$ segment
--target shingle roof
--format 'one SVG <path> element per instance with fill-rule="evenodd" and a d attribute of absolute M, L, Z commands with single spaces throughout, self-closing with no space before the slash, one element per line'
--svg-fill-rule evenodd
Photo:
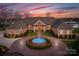
<path fill-rule="evenodd" d="M 43 21 L 45 24 L 52 24 L 53 20 L 55 20 L 55 18 L 51 17 L 30 17 L 32 18 L 28 18 L 23 22 L 26 22 L 27 26 L 28 24 L 32 24 L 32 25 L 38 21 L 39 20 Z"/>
<path fill-rule="evenodd" d="M 51 24 L 52 24 L 52 23 L 55 19 L 52 17 L 29 17 L 31 18 L 27 18 L 23 20 L 13 20 L 15 21 L 12 20 L 13 23 L 14 21 L 14 24 L 10 24 L 10 26 L 6 29 L 19 29 L 23 27 L 24 26 L 29 25 L 33 25 L 39 20 L 40 20 L 46 24 L 46 25 Z"/>
<path fill-rule="evenodd" d="M 72 25 L 64 23 L 66 22 L 62 20 L 63 21 L 59 20 L 57 20 L 53 22 L 52 25 L 54 28 L 63 29 L 72 29 Z"/>
<path fill-rule="evenodd" d="M 54 20 L 56 21 L 52 22 L 53 27 L 57 28 L 58 27 L 59 27 L 62 22 L 61 20 Z"/>
<path fill-rule="evenodd" d="M 26 26 L 24 22 L 23 24 L 23 21 L 19 21 L 15 22 L 11 22 L 13 23 L 9 25 L 11 26 L 7 27 L 7 29 L 19 29 L 25 26 Z"/>
<path fill-rule="evenodd" d="M 63 23 L 62 22 L 58 28 L 61 29 L 72 29 L 72 25 L 67 24 Z"/>
<path fill-rule="evenodd" d="M 71 24 L 65 24 L 64 22 L 68 20 L 69 22 L 69 17 L 68 19 L 64 18 L 58 18 L 58 19 L 51 17 L 28 17 L 30 18 L 22 19 L 11 19 L 11 22 L 14 22 L 14 24 L 9 24 L 11 25 L 7 28 L 10 29 L 19 29 L 25 26 L 29 25 L 33 25 L 39 20 L 40 20 L 46 24 L 47 26 L 49 24 L 56 28 L 69 29 L 71 29 L 72 25 L 71 27 Z M 72 19 L 71 17 L 70 19 Z M 78 21 L 77 23 L 79 23 Z"/>

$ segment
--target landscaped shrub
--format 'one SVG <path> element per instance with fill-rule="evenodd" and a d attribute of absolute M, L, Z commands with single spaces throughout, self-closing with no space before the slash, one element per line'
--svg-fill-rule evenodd
<path fill-rule="evenodd" d="M 52 31 L 50 30 L 46 30 L 43 34 L 43 35 L 48 36 L 52 36 Z"/>
<path fill-rule="evenodd" d="M 35 36 L 36 34 L 33 30 L 29 30 L 27 31 L 22 35 L 25 36 Z"/>
<path fill-rule="evenodd" d="M 4 55 L 8 50 L 8 48 L 6 46 L 0 45 L 0 55 Z"/>
<path fill-rule="evenodd" d="M 20 35 L 8 34 L 4 33 L 4 37 L 9 38 L 18 38 L 23 36 L 21 35 Z"/>

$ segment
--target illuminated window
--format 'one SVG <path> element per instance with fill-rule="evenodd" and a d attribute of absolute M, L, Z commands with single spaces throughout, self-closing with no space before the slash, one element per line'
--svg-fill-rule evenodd
<path fill-rule="evenodd" d="M 63 34 L 63 30 L 59 30 L 61 31 L 58 33 Z"/>
<path fill-rule="evenodd" d="M 67 34 L 70 34 L 70 32 L 71 31 L 67 30 Z"/>

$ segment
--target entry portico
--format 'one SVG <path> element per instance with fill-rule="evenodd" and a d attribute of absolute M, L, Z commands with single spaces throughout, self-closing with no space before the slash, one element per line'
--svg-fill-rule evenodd
<path fill-rule="evenodd" d="M 46 28 L 45 27 L 46 25 L 43 21 L 39 20 L 34 24 L 34 33 L 36 31 L 40 31 L 45 32 Z"/>

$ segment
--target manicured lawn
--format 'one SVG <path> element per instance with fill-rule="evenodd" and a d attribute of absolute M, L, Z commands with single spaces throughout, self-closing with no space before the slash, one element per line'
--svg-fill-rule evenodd
<path fill-rule="evenodd" d="M 28 30 L 25 34 L 24 32 L 24 36 L 35 36 L 37 34 L 31 30 Z"/>
<path fill-rule="evenodd" d="M 43 35 L 48 36 L 52 36 L 52 32 L 48 30 L 44 32 Z"/>
<path fill-rule="evenodd" d="M 77 55 L 77 50 L 79 46 L 79 42 L 76 40 L 70 40 L 66 39 L 68 40 L 63 40 L 63 42 L 67 45 L 68 49 L 67 48 L 68 54 L 69 55 Z"/>
<path fill-rule="evenodd" d="M 67 46 L 72 48 L 76 48 L 76 40 L 64 40 L 64 42 Z"/>

